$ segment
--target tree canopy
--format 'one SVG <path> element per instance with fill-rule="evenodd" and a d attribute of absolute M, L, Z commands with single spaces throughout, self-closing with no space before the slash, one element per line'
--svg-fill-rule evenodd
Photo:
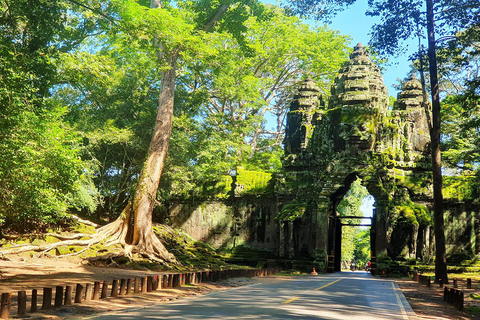
<path fill-rule="evenodd" d="M 82 149 L 81 141 L 69 125 L 63 121 L 68 110 L 51 97 L 50 89 L 58 82 L 56 61 L 62 52 L 74 48 L 76 43 L 90 28 L 80 19 L 69 19 L 67 3 L 60 1 L 47 1 L 39 0 L 34 2 L 20 1 L 2 1 L 0 5 L 0 21 L 3 35 L 0 41 L 0 75 L 2 82 L 0 89 L 0 103 L 1 107 L 0 128 L 0 220 L 11 228 L 20 230 L 31 229 L 43 229 L 64 219 L 68 208 L 84 208 L 94 211 L 96 204 L 96 188 L 92 183 L 88 165 L 81 160 Z M 80 18 L 82 13 L 78 12 Z"/>
<path fill-rule="evenodd" d="M 205 35 L 204 51 L 197 54 L 188 54 L 180 58 L 175 95 L 175 114 L 166 171 L 159 192 L 164 196 L 196 193 L 201 191 L 200 184 L 213 183 L 235 166 L 272 171 L 280 167 L 285 116 L 296 83 L 309 74 L 316 78 L 325 95 L 329 95 L 328 86 L 336 72 L 348 55 L 347 38 L 325 27 L 313 28 L 294 17 L 288 17 L 280 8 L 264 6 L 261 17 L 250 16 L 244 23 L 245 32 L 241 42 L 235 34 L 222 31 Z M 139 174 L 149 142 L 154 120 L 160 81 L 157 64 L 148 57 L 148 50 L 143 50 L 140 44 L 125 33 L 114 33 L 91 39 L 85 49 L 64 55 L 61 71 L 65 84 L 57 89 L 55 97 L 70 107 L 68 120 L 84 138 L 89 158 L 96 169 L 95 181 L 105 199 L 104 211 L 121 211 L 135 185 L 135 177 Z M 99 48 L 96 52 L 88 52 L 91 46 Z"/>

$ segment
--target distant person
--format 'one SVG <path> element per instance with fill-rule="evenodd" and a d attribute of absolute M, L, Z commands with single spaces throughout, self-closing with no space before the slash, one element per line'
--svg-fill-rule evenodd
<path fill-rule="evenodd" d="M 351 271 L 355 271 L 356 265 L 355 261 L 353 260 L 355 259 L 352 259 L 350 265 L 350 269 Z"/>
<path fill-rule="evenodd" d="M 371 261 L 369 260 L 366 265 L 366 271 L 369 272 L 371 271 Z"/>

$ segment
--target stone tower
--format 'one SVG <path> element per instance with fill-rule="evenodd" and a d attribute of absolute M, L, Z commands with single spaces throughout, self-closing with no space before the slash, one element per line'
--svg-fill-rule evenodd
<path fill-rule="evenodd" d="M 300 86 L 291 104 L 289 113 L 287 115 L 287 125 L 285 131 L 285 137 L 284 141 L 285 155 L 298 154 L 306 150 L 309 138 L 310 138 L 313 132 L 313 128 L 312 121 L 317 110 L 320 104 L 319 90 L 311 78 L 307 78 Z"/>
<path fill-rule="evenodd" d="M 369 58 L 369 56 L 362 44 L 358 43 L 351 55 L 349 60 L 340 70 L 331 89 L 331 97 L 328 108 L 333 113 L 332 122 L 332 129 L 335 151 L 339 151 L 351 149 L 364 150 L 373 150 L 377 137 L 379 121 L 384 115 L 388 107 L 388 101 L 387 90 L 383 82 L 383 79 L 378 68 Z"/>
<path fill-rule="evenodd" d="M 425 109 L 423 100 L 422 87 L 420 81 L 419 82 L 413 72 L 408 81 L 403 84 L 402 91 L 398 94 L 396 102 L 394 106 L 395 117 L 402 119 L 403 127 L 398 129 L 403 130 L 404 144 L 403 149 L 405 155 L 402 160 L 409 162 L 422 160 L 422 158 L 429 154 L 429 146 L 430 142 L 429 129 L 429 121 Z"/>

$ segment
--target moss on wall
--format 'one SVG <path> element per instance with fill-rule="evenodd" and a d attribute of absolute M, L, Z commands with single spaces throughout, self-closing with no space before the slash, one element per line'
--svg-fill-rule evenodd
<path fill-rule="evenodd" d="M 445 199 L 455 200 L 463 202 L 466 201 L 475 201 L 479 202 L 480 188 L 479 177 L 475 176 L 443 176 L 443 194 Z"/>
<path fill-rule="evenodd" d="M 307 209 L 307 203 L 296 199 L 290 203 L 285 205 L 279 213 L 275 219 L 281 221 L 292 221 L 299 218 L 303 217 Z"/>
<path fill-rule="evenodd" d="M 236 196 L 245 195 L 256 195 L 273 194 L 274 190 L 274 183 L 272 179 L 272 174 L 267 172 L 245 170 L 243 167 L 237 167 L 236 183 L 235 194 Z"/>

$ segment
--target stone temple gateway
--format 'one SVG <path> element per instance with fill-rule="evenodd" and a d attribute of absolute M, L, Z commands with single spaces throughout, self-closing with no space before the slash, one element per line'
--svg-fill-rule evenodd
<path fill-rule="evenodd" d="M 341 69 L 333 84 L 329 101 L 325 104 L 314 82 L 308 78 L 299 86 L 287 116 L 283 170 L 271 178 L 261 174 L 266 187 L 262 193 L 244 169 L 238 171 L 232 182 L 228 198 L 181 199 L 170 204 L 166 217 L 171 225 L 184 230 L 195 238 L 219 247 L 230 247 L 242 244 L 261 249 L 267 249 L 284 258 L 309 257 L 319 262 L 319 266 L 332 271 L 340 269 L 341 243 L 341 221 L 337 215 L 337 206 L 355 179 L 361 178 L 363 185 L 375 199 L 375 207 L 371 230 L 372 257 L 388 254 L 391 258 L 401 257 L 428 260 L 433 255 L 432 198 L 429 123 L 425 110 L 420 82 L 412 75 L 404 85 L 394 106 L 390 106 L 386 88 L 379 70 L 370 59 L 364 47 L 358 43 L 351 55 L 350 59 Z M 473 256 L 480 253 L 480 212 L 474 202 L 454 200 L 446 203 L 447 253 Z M 252 193 L 246 192 L 249 184 Z"/>
<path fill-rule="evenodd" d="M 306 208 L 317 223 L 315 242 L 311 241 L 309 251 L 322 249 L 335 257 L 335 271 L 340 269 L 340 221 L 337 217 L 336 207 L 357 177 L 361 178 L 366 188 L 376 201 L 376 209 L 372 224 L 372 253 L 382 253 L 401 254 L 391 241 L 393 234 L 390 212 L 397 207 L 415 203 L 431 207 L 429 147 L 429 128 L 422 101 L 421 84 L 413 76 L 405 85 L 394 108 L 389 110 L 387 91 L 378 68 L 369 58 L 363 46 L 358 44 L 351 55 L 350 61 L 343 66 L 335 80 L 328 106 L 323 105 L 313 82 L 308 78 L 299 89 L 288 115 L 285 142 L 285 193 L 293 196 L 293 201 Z M 428 244 L 429 228 L 419 224 L 421 236 L 420 250 Z M 418 229 L 415 239 L 403 239 L 401 243 L 412 242 L 410 255 L 417 258 Z M 309 236 L 307 232 L 298 230 L 300 238 Z"/>

